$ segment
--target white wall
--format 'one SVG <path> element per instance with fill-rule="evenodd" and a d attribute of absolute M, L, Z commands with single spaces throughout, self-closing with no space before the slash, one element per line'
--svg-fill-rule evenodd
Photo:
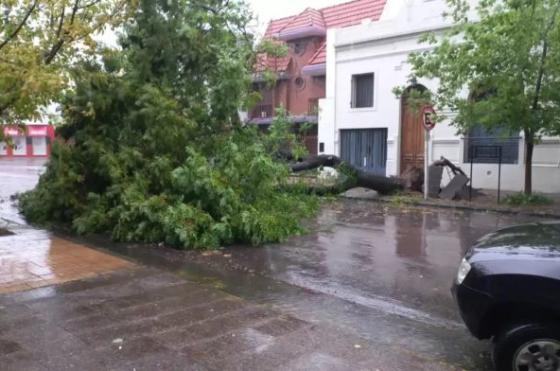
<path fill-rule="evenodd" d="M 411 72 L 410 65 L 406 62 L 409 52 L 423 50 L 426 46 L 418 43 L 418 37 L 427 30 L 441 31 L 450 25 L 441 15 L 445 9 L 445 0 L 389 0 L 392 15 L 380 21 L 329 32 L 327 39 L 327 77 L 326 98 L 320 102 L 319 131 L 318 140 L 326 145 L 324 153 L 339 155 L 340 147 L 339 137 L 341 129 L 368 128 L 388 128 L 387 159 L 387 175 L 399 175 L 401 102 L 392 92 L 395 87 L 408 85 L 408 78 Z M 534 189 L 543 192 L 560 192 L 560 139 L 549 138 L 536 146 L 534 156 Z M 432 132 L 432 139 L 429 151 L 429 162 L 444 156 L 458 165 L 469 175 L 471 165 L 464 162 L 464 141 L 449 124 L 449 120 L 438 125 Z M 350 107 L 352 74 L 375 72 L 374 108 L 354 109 Z M 517 191 L 523 190 L 524 158 L 523 143 L 521 139 L 518 164 L 502 166 L 502 189 Z M 496 164 L 475 164 L 473 168 L 473 185 L 477 188 L 496 189 L 498 180 Z M 437 88 L 437 81 L 419 80 L 418 82 L 433 91 Z M 452 119 L 452 112 L 439 112 L 447 116 Z M 444 174 L 444 184 L 448 181 Z"/>
<path fill-rule="evenodd" d="M 423 50 L 427 46 L 418 44 L 418 37 L 427 30 L 440 32 L 450 25 L 441 15 L 445 9 L 445 0 L 388 0 L 390 13 L 380 21 L 329 32 L 327 38 L 327 77 L 326 98 L 320 102 L 319 129 L 319 141 L 325 144 L 325 153 L 340 154 L 340 129 L 388 128 L 387 159 L 387 175 L 399 175 L 401 129 L 401 101 L 392 93 L 394 87 L 407 85 L 411 69 L 407 61 L 409 52 Z M 543 192 L 560 192 L 560 138 L 546 138 L 534 150 L 533 186 L 535 190 Z M 432 130 L 432 139 L 429 150 L 430 162 L 443 156 L 470 172 L 470 164 L 464 162 L 464 141 L 450 124 L 448 120 Z M 375 72 L 374 108 L 354 109 L 350 107 L 352 74 Z M 502 190 L 522 191 L 524 180 L 524 147 L 522 139 L 519 144 L 519 159 L 516 165 L 502 165 Z M 494 164 L 473 164 L 473 185 L 477 188 L 496 189 L 498 181 L 498 166 Z M 421 80 L 417 82 L 432 90 L 437 89 L 437 81 Z M 443 112 L 449 119 L 453 116 L 451 112 Z M 444 184 L 449 180 L 444 173 Z"/>

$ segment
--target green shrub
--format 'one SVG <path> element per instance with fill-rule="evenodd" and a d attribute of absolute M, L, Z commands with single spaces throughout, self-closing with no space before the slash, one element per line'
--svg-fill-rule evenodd
<path fill-rule="evenodd" d="M 509 195 L 504 198 L 504 203 L 508 205 L 515 206 L 543 205 L 547 205 L 552 203 L 551 199 L 543 195 L 534 193 L 528 195 L 524 193 L 514 193 L 516 194 Z"/>

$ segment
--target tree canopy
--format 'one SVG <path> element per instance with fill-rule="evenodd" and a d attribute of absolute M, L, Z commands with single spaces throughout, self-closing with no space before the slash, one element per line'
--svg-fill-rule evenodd
<path fill-rule="evenodd" d="M 413 54 L 409 57 L 414 76 L 432 78 L 439 80 L 439 89 L 431 95 L 438 107 L 454 110 L 457 114 L 452 123 L 464 134 L 475 125 L 482 125 L 489 129 L 499 129 L 504 133 L 516 136 L 522 133 L 525 140 L 525 192 L 532 192 L 532 157 L 534 145 L 542 135 L 560 133 L 560 3 L 556 0 L 481 0 L 476 9 L 469 9 L 469 0 L 448 0 L 454 25 L 443 34 L 427 34 L 421 40 L 435 46 L 429 50 Z"/>
<path fill-rule="evenodd" d="M 70 83 L 70 69 L 83 58 L 98 54 L 98 41 L 103 32 L 121 25 L 128 17 L 135 5 L 135 1 L 125 0 L 3 0 L 0 6 L 0 89 L 0 122 L 12 124 L 25 119 L 39 119 L 38 108 L 43 107 L 58 99 Z"/>
<path fill-rule="evenodd" d="M 56 142 L 46 173 L 42 176 L 36 189 L 22 196 L 19 205 L 30 222 L 67 226 L 80 233 L 110 233 L 116 240 L 164 243 L 183 248 L 206 248 L 234 242 L 260 243 L 280 240 L 301 231 L 300 220 L 316 210 L 316 200 L 290 181 L 288 166 L 271 158 L 269 139 L 263 140 L 255 128 L 245 127 L 240 120 L 238 110 L 250 100 L 251 73 L 255 56 L 252 36 L 244 29 L 251 16 L 243 2 L 223 0 L 141 0 L 133 19 L 125 24 L 121 50 L 106 54 L 102 60 L 94 57 L 72 72 L 76 87 L 66 94 L 63 101 L 65 123 L 57 130 L 63 141 Z"/>

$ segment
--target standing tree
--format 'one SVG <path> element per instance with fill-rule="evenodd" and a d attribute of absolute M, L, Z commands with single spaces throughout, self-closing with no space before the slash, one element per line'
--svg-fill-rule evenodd
<path fill-rule="evenodd" d="M 454 25 L 440 37 L 434 34 L 426 34 L 421 41 L 436 45 L 433 49 L 413 54 L 409 58 L 415 76 L 438 79 L 440 86 L 432 98 L 440 108 L 448 108 L 458 113 L 453 122 L 463 134 L 475 125 L 482 125 L 489 130 L 506 132 L 513 135 L 523 133 L 525 144 L 525 193 L 530 194 L 532 190 L 532 161 L 534 145 L 542 135 L 558 132 L 560 120 L 560 2 L 556 0 L 483 0 L 478 3 L 476 21 L 470 18 L 469 0 L 448 0 Z M 470 94 L 464 94 L 466 88 Z"/>
<path fill-rule="evenodd" d="M 130 10 L 134 8 L 135 1 L 121 0 L 3 0 L 0 6 L 0 124 L 18 122 L 39 117 L 38 108 L 57 100 L 68 85 L 70 80 L 69 72 L 72 66 L 84 56 L 89 56 L 97 52 L 98 44 L 101 34 L 109 28 L 117 27 L 126 19 Z M 4 132 L 0 129 L 0 141 Z"/>

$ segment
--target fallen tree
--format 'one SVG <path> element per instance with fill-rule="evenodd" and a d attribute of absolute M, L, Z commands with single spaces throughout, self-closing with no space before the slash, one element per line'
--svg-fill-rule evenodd
<path fill-rule="evenodd" d="M 326 187 L 312 187 L 315 193 L 328 193 L 341 192 L 354 187 L 362 187 L 372 189 L 382 194 L 388 194 L 405 189 L 404 183 L 402 179 L 394 177 L 387 177 L 368 172 L 348 163 L 333 155 L 319 155 L 317 156 L 310 156 L 301 162 L 295 163 L 290 166 L 292 172 L 296 173 L 308 170 L 316 169 L 322 167 L 331 167 L 337 169 L 340 175 L 339 179 L 335 185 Z"/>
<path fill-rule="evenodd" d="M 381 194 L 390 194 L 397 191 L 406 190 L 422 192 L 424 177 L 424 173 L 422 169 L 416 168 L 409 169 L 403 173 L 401 177 L 388 177 L 375 174 L 361 169 L 344 161 L 335 155 L 318 155 L 309 157 L 300 162 L 294 163 L 290 165 L 290 169 L 294 173 L 325 167 L 330 167 L 338 170 L 338 176 L 335 184 L 329 185 L 310 186 L 310 192 L 318 194 L 331 194 L 340 193 L 355 187 L 362 187 L 374 190 Z M 467 176 L 462 169 L 458 167 L 442 156 L 440 160 L 434 161 L 431 166 L 445 168 L 449 168 L 455 177 L 459 176 L 468 180 Z M 436 197 L 440 190 L 438 189 Z"/>
<path fill-rule="evenodd" d="M 19 198 L 19 207 L 28 222 L 71 230 L 77 233 L 111 235 L 115 241 L 162 244 L 187 249 L 215 248 L 236 243 L 260 244 L 280 241 L 305 231 L 300 220 L 314 216 L 319 206 L 318 198 L 295 189 L 291 192 L 279 192 L 278 188 L 290 182 L 290 172 L 285 163 L 273 157 L 274 149 L 282 148 L 287 138 L 281 130 L 276 130 L 276 135 L 266 139 L 259 133 L 255 124 L 245 128 L 237 111 L 254 101 L 254 94 L 249 94 L 254 55 L 253 40 L 244 30 L 250 16 L 242 2 L 213 1 L 199 2 L 221 4 L 216 10 L 194 5 L 190 0 L 152 0 L 139 2 L 139 9 L 123 29 L 120 48 L 106 58 L 91 58 L 91 63 L 76 71 L 73 89 L 66 91 L 62 100 L 64 123 L 56 130 L 60 141 L 55 141 L 50 161 L 36 188 Z"/>

